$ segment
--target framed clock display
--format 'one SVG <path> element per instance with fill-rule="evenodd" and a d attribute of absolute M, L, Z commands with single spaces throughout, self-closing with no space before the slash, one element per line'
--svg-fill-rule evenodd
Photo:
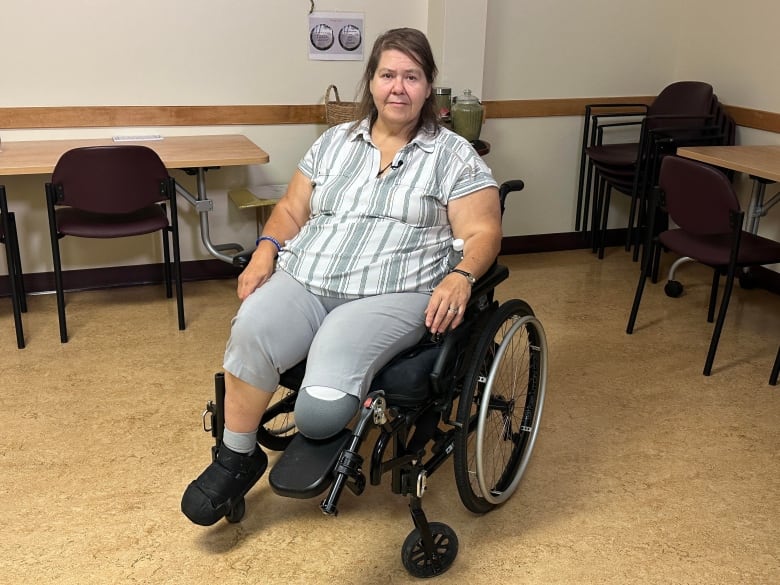
<path fill-rule="evenodd" d="M 364 17 L 362 13 L 342 12 L 314 12 L 309 15 L 309 25 L 308 46 L 309 58 L 313 60 L 362 60 L 364 43 Z"/>

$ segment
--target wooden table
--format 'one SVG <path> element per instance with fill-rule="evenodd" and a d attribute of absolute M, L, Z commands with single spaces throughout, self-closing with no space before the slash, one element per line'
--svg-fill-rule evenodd
<path fill-rule="evenodd" d="M 767 184 L 780 181 L 780 145 L 738 145 L 734 146 L 707 146 L 678 148 L 677 155 L 724 168 L 746 173 L 753 179 L 753 186 L 750 203 L 747 215 L 748 221 L 747 229 L 752 233 L 757 233 L 760 218 L 767 214 L 770 208 L 780 201 L 780 192 L 772 197 L 768 202 L 764 202 L 765 190 Z"/>
<path fill-rule="evenodd" d="M 121 144 L 140 144 L 155 150 L 168 169 L 182 169 L 197 176 L 197 194 L 193 196 L 177 182 L 177 191 L 199 212 L 201 238 L 208 251 L 215 257 L 231 264 L 234 256 L 222 253 L 227 250 L 243 251 L 243 247 L 237 243 L 221 244 L 212 244 L 209 234 L 208 213 L 213 210 L 213 202 L 208 199 L 205 180 L 205 171 L 209 168 L 244 165 L 263 164 L 269 162 L 269 155 L 245 136 L 241 135 L 197 135 L 165 137 L 161 140 L 145 140 L 116 142 L 111 138 L 97 139 L 20 141 L 0 143 L 0 176 L 42 174 L 50 174 L 63 153 L 73 148 L 88 146 L 99 146 Z"/>

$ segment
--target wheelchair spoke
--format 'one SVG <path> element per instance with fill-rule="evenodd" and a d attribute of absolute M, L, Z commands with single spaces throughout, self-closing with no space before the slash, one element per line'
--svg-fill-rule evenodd
<path fill-rule="evenodd" d="M 465 461 L 465 471 L 461 471 L 458 486 L 464 504 L 474 512 L 484 512 L 506 500 L 515 490 L 529 459 L 538 429 L 542 400 L 537 392 L 541 393 L 546 379 L 546 343 L 543 330 L 526 303 L 514 300 L 501 305 L 486 327 L 476 345 L 475 363 L 471 367 L 464 383 L 464 393 L 470 398 L 468 417 L 463 403 L 459 409 L 459 421 L 469 421 L 464 429 L 469 434 L 461 439 L 461 467 Z"/>

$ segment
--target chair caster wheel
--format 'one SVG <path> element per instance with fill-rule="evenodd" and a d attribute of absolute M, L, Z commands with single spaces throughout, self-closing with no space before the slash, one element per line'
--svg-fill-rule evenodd
<path fill-rule="evenodd" d="M 230 523 L 237 523 L 241 521 L 245 514 L 245 500 L 243 496 L 242 496 L 232 505 L 228 512 L 225 516 L 226 520 Z"/>
<path fill-rule="evenodd" d="M 407 536 L 402 547 L 402 561 L 409 574 L 419 578 L 430 578 L 441 574 L 448 570 L 454 561 L 458 551 L 458 540 L 454 531 L 448 525 L 432 521 L 429 525 L 434 544 L 434 550 L 431 558 L 426 558 L 425 550 L 422 541 L 420 530 L 416 528 Z"/>
<path fill-rule="evenodd" d="M 666 295 L 673 298 L 677 298 L 681 296 L 683 291 L 683 286 L 679 281 L 669 280 L 664 287 L 664 291 Z"/>
<path fill-rule="evenodd" d="M 738 281 L 741 288 L 745 290 L 749 290 L 753 289 L 757 287 L 756 277 L 749 272 L 744 272 L 738 276 Z"/>

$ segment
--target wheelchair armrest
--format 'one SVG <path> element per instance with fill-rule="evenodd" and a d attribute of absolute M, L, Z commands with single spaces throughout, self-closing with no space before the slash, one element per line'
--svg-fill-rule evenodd
<path fill-rule="evenodd" d="M 434 396 L 438 398 L 444 397 L 446 389 L 453 387 L 452 379 L 458 372 L 452 371 L 458 361 L 453 358 L 459 354 L 468 343 L 473 333 L 471 325 L 480 318 L 482 311 L 492 300 L 492 294 L 496 286 L 509 277 L 508 268 L 496 262 L 474 285 L 471 297 L 467 305 L 464 322 L 458 327 L 448 332 L 444 338 L 441 349 L 429 377 Z"/>
<path fill-rule="evenodd" d="M 507 267 L 494 262 L 490 269 L 475 283 L 472 289 L 472 293 L 466 308 L 467 312 L 471 308 L 478 305 L 482 297 L 493 290 L 499 284 L 508 278 L 509 272 Z"/>
<path fill-rule="evenodd" d="M 520 191 L 524 189 L 524 181 L 517 179 L 504 181 L 500 186 L 499 189 L 500 209 L 502 218 L 505 208 L 505 200 L 508 193 L 515 191 Z"/>

